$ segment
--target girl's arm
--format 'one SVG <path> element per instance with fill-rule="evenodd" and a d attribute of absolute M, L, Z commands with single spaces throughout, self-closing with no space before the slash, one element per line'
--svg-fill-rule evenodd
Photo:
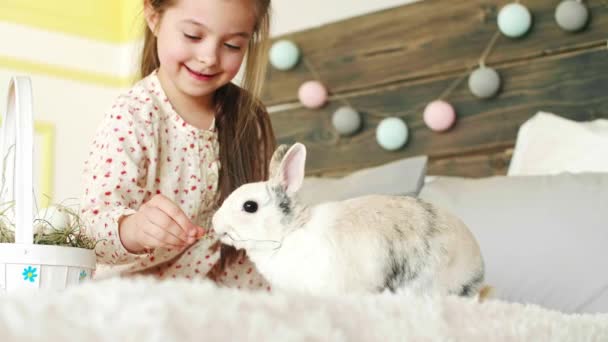
<path fill-rule="evenodd" d="M 99 241 L 96 247 L 99 262 L 110 264 L 124 264 L 137 262 L 144 256 L 129 252 L 122 244 L 119 233 L 119 223 L 126 217 L 135 213 L 143 203 L 148 191 L 146 187 L 148 182 L 148 163 L 150 151 L 155 151 L 155 138 L 148 136 L 144 133 L 145 122 L 141 122 L 133 115 L 126 99 L 119 99 L 112 109 L 105 117 L 96 134 L 84 167 L 83 178 L 84 193 L 81 204 L 81 216 L 87 227 L 88 234 Z"/>

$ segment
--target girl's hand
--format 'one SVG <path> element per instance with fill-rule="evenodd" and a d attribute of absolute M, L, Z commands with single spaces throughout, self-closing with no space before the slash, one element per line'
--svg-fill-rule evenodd
<path fill-rule="evenodd" d="M 148 249 L 152 249 L 160 247 L 167 248 L 176 248 L 181 249 L 192 244 L 205 233 L 204 229 L 195 225 L 178 206 L 165 196 L 158 194 L 153 197 L 147 202 L 143 204 L 135 214 L 122 218 L 119 222 L 119 235 L 124 247 L 131 253 L 141 253 Z"/>

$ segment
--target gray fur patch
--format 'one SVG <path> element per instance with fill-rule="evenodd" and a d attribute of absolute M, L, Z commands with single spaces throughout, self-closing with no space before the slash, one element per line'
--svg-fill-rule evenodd
<path fill-rule="evenodd" d="M 427 238 L 426 240 L 425 238 L 424 245 L 425 258 L 429 258 L 431 253 L 431 249 L 430 242 Z"/>
<path fill-rule="evenodd" d="M 484 275 L 485 271 L 484 271 L 483 267 L 479 269 L 467 283 L 463 285 L 461 291 L 457 294 L 460 296 L 465 296 L 467 297 L 475 294 L 484 280 Z"/>
<path fill-rule="evenodd" d="M 276 184 L 267 184 L 266 189 L 268 195 L 270 199 L 270 205 L 276 206 L 280 210 L 283 215 L 280 222 L 293 228 L 304 226 L 306 223 L 310 221 L 310 209 L 305 205 L 301 203 L 297 200 L 297 196 L 292 197 L 287 194 L 283 186 Z"/>
<path fill-rule="evenodd" d="M 393 227 L 394 230 L 400 239 L 403 239 L 405 236 L 405 234 L 399 226 L 398 224 L 394 224 Z"/>
<path fill-rule="evenodd" d="M 435 207 L 431 204 L 422 200 L 417 199 L 418 204 L 425 210 L 427 221 L 426 219 L 427 231 L 427 239 L 439 233 L 439 228 L 437 227 L 438 215 Z"/>
<path fill-rule="evenodd" d="M 388 288 L 392 292 L 394 292 L 406 283 L 415 279 L 418 275 L 417 271 L 412 268 L 405 255 L 400 255 L 396 250 L 395 242 L 386 239 L 387 251 L 387 266 L 384 284 L 384 288 Z"/>
<path fill-rule="evenodd" d="M 291 199 L 287 194 L 284 188 L 279 185 L 275 185 L 277 186 L 272 187 L 272 192 L 275 203 L 285 216 L 290 216 L 292 213 L 292 203 Z"/>

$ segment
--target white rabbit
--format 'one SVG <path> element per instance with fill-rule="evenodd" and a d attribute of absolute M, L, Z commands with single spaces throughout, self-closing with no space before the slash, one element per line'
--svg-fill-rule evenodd
<path fill-rule="evenodd" d="M 474 237 L 459 219 L 436 207 L 413 197 L 373 195 L 310 206 L 300 202 L 296 195 L 304 180 L 306 151 L 304 144 L 296 143 L 288 150 L 284 144 L 275 151 L 270 167 L 271 174 L 269 181 L 246 184 L 233 191 L 213 217 L 213 228 L 222 242 L 245 250 L 258 269 L 274 288 L 307 292 L 314 294 L 332 294 L 350 292 L 371 292 L 411 290 L 421 292 L 438 291 L 443 294 L 476 295 L 482 286 L 484 275 L 484 266 L 479 247 Z"/>

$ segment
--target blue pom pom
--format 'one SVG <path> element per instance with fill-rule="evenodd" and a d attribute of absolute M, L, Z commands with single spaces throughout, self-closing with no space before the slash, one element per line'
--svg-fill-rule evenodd
<path fill-rule="evenodd" d="M 269 52 L 269 57 L 271 65 L 280 70 L 288 70 L 294 67 L 298 63 L 300 56 L 300 51 L 296 44 L 291 41 L 287 40 L 281 40 L 274 43 L 271 48 Z"/>
<path fill-rule="evenodd" d="M 501 32 L 508 37 L 515 38 L 522 36 L 530 30 L 532 23 L 532 16 L 528 9 L 524 6 L 518 3 L 512 3 L 505 6 L 499 11 L 498 20 L 498 26 Z"/>
<path fill-rule="evenodd" d="M 402 119 L 394 117 L 388 118 L 381 121 L 376 130 L 376 136 L 378 144 L 383 148 L 390 151 L 397 150 L 406 144 L 408 137 L 408 127 Z"/>

